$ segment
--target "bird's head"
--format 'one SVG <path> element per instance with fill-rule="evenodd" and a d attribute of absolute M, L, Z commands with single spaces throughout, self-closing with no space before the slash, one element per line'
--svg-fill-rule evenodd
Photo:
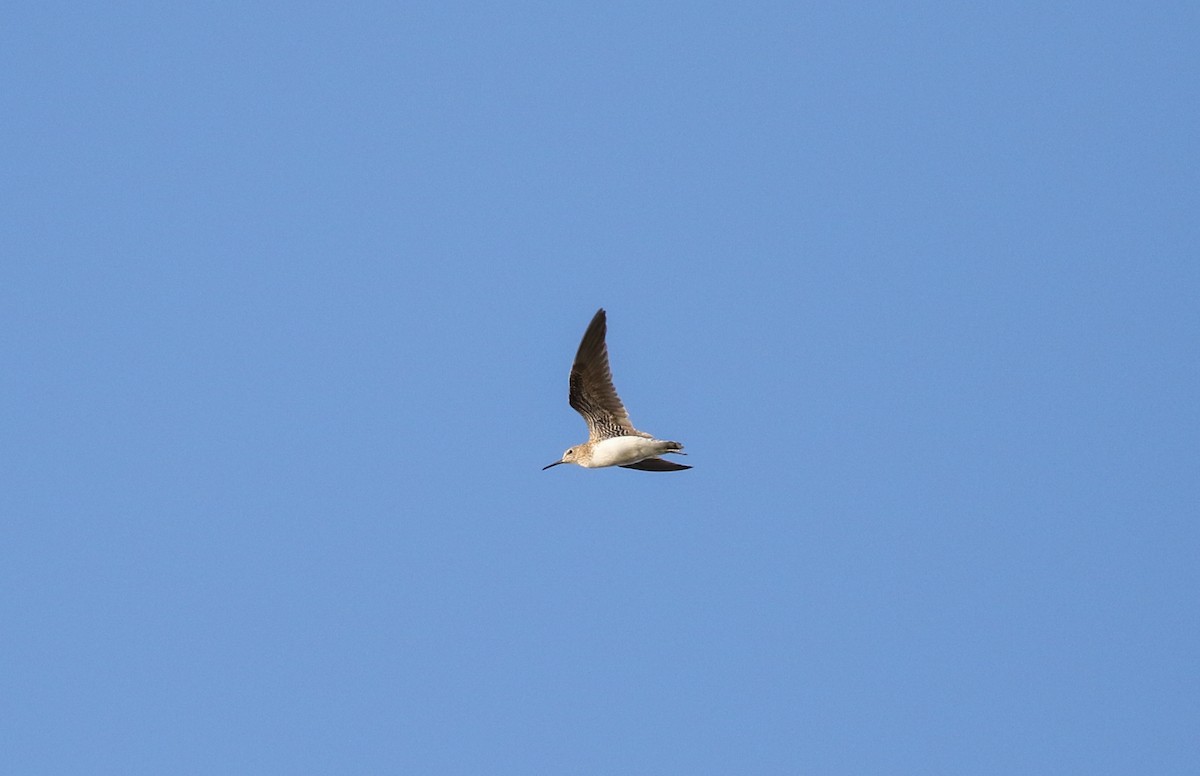
<path fill-rule="evenodd" d="M 574 446 L 566 450 L 560 460 L 546 466 L 542 468 L 545 470 L 551 468 L 560 464 L 576 462 L 577 457 L 581 446 Z"/>

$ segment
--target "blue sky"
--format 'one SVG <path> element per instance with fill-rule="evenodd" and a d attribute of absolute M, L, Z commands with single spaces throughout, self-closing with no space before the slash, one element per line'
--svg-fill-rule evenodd
<path fill-rule="evenodd" d="M 1191 3 L 828 4 L 636 3 L 129 3 L 14 3 L 0 13 L 0 255 L 0 527 L 0 765 L 6 773 L 1192 774 L 1200 767 L 1200 527 L 1200 150 L 1200 14 Z M 615 381 L 638 427 L 686 443 L 694 469 L 676 475 L 545 466 L 587 433 L 566 402 L 568 365 L 592 313 L 606 307 Z"/>

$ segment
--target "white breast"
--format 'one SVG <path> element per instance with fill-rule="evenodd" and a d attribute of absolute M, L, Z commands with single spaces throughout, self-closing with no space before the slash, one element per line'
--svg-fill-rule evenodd
<path fill-rule="evenodd" d="M 656 451 L 654 440 L 635 436 L 622 436 L 602 440 L 593 447 L 589 468 L 623 465 L 636 462 L 655 455 Z"/>

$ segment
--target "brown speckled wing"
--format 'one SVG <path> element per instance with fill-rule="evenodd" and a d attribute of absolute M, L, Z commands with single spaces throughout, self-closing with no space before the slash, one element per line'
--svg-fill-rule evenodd
<path fill-rule="evenodd" d="M 606 315 L 604 309 L 599 309 L 589 325 L 577 352 L 570 376 L 569 405 L 582 415 L 589 427 L 589 441 L 596 441 L 613 437 L 630 435 L 651 438 L 651 435 L 639 431 L 634 428 L 612 382 L 606 343 Z"/>

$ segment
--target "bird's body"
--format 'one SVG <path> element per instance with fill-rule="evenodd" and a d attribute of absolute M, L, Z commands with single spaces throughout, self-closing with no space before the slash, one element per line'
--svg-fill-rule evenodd
<path fill-rule="evenodd" d="M 684 454 L 682 443 L 658 439 L 633 427 L 612 382 L 605 339 L 606 331 L 606 313 L 601 308 L 593 318 L 581 342 L 570 375 L 569 403 L 585 420 L 589 429 L 589 441 L 568 449 L 560 460 L 545 467 L 545 469 L 564 463 L 572 463 L 588 468 L 617 466 L 649 471 L 675 471 L 692 468 L 657 457 L 666 453 Z"/>
<path fill-rule="evenodd" d="M 590 451 L 589 462 L 579 464 L 589 468 L 624 465 L 641 461 L 668 452 L 678 451 L 681 446 L 677 443 L 639 436 L 618 436 L 590 443 Z"/>

